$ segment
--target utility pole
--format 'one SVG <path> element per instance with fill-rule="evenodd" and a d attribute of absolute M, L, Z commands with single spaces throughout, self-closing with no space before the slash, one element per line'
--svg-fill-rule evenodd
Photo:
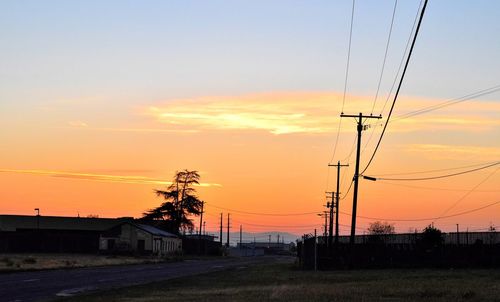
<path fill-rule="evenodd" d="M 328 246 L 330 246 L 332 245 L 333 237 L 333 229 L 334 207 L 335 205 L 334 200 L 334 196 L 335 192 L 330 191 L 328 192 L 324 192 L 327 194 L 331 194 L 326 198 L 331 198 L 331 200 L 329 203 L 327 200 L 327 208 L 329 208 L 329 223 L 328 242 Z"/>
<path fill-rule="evenodd" d="M 37 216 L 37 231 L 38 231 L 40 227 L 40 222 L 39 224 L 40 220 L 40 209 L 38 208 L 33 209 L 37 212 L 36 218 Z"/>
<path fill-rule="evenodd" d="M 204 205 L 204 201 L 202 201 L 201 206 L 200 219 L 200 223 L 198 237 L 199 241 L 201 239 L 202 229 L 203 219 Z"/>
<path fill-rule="evenodd" d="M 318 214 L 317 215 L 321 217 L 324 217 L 325 221 L 324 219 L 324 234 L 323 232 L 324 239 L 325 241 L 327 234 L 327 225 L 328 215 L 328 211 L 323 211 L 322 213 Z"/>
<path fill-rule="evenodd" d="M 315 228 L 314 233 L 314 271 L 317 271 L 317 232 Z"/>
<path fill-rule="evenodd" d="M 356 219 L 358 193 L 359 177 L 360 151 L 361 141 L 361 137 L 362 131 L 367 129 L 368 126 L 363 125 L 363 118 L 368 119 L 372 118 L 373 119 L 381 119 L 381 116 L 365 115 L 361 113 L 358 115 L 348 115 L 341 113 L 341 117 L 349 117 L 358 118 L 357 127 L 357 144 L 356 161 L 354 178 L 353 179 L 354 183 L 353 202 L 352 219 L 351 226 L 350 243 L 353 247 L 355 241 Z"/>
<path fill-rule="evenodd" d="M 335 245 L 338 245 L 339 237 L 339 205 L 340 197 L 339 199 L 340 191 L 340 171 L 341 167 L 349 167 L 349 164 L 344 164 L 342 165 L 339 160 L 337 164 L 338 165 L 330 165 L 329 163 L 329 166 L 333 166 L 337 167 L 337 189 L 335 193 L 336 197 L 335 208 L 335 219 L 336 223 L 335 228 Z M 333 195 L 332 197 L 332 203 L 333 201 Z"/>
<path fill-rule="evenodd" d="M 269 236 L 269 240 L 268 247 L 269 249 L 271 245 L 271 234 L 267 235 Z"/>
<path fill-rule="evenodd" d="M 242 249 L 243 239 L 243 234 L 242 236 L 243 232 L 243 227 L 240 223 L 240 250 Z"/>
<path fill-rule="evenodd" d="M 242 249 L 242 225 L 240 225 L 240 249 Z"/>
<path fill-rule="evenodd" d="M 203 224 L 203 235 L 206 235 L 206 221 L 204 221 Z"/>
<path fill-rule="evenodd" d="M 226 244 L 228 249 L 230 245 L 230 213 L 228 213 L 227 220 L 227 242 Z"/>
<path fill-rule="evenodd" d="M 220 242 L 222 248 L 223 237 L 222 239 L 223 235 L 223 214 L 221 211 L 220 216 Z"/>
<path fill-rule="evenodd" d="M 460 237 L 459 232 L 459 224 L 456 224 L 457 234 L 457 245 L 460 245 L 460 239 L 459 235 Z"/>

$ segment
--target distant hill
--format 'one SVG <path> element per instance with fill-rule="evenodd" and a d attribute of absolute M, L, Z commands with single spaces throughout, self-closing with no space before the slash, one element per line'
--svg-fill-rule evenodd
<path fill-rule="evenodd" d="M 278 242 L 278 234 L 279 236 L 279 241 L 287 243 L 294 242 L 301 237 L 299 235 L 286 232 L 272 231 L 267 232 L 259 232 L 255 233 L 249 232 L 242 232 L 242 236 L 243 242 L 254 242 L 254 238 L 256 242 L 269 242 L 270 239 L 272 243 L 273 242 Z M 240 236 L 239 232 L 230 232 L 230 245 L 234 246 L 240 241 Z M 226 243 L 227 239 L 227 232 L 223 232 L 223 243 Z M 218 241 L 219 233 L 208 233 L 208 234 L 216 236 L 216 240 Z"/>

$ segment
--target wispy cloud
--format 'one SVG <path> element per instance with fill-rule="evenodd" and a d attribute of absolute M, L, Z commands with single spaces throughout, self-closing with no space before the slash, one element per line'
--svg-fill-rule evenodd
<path fill-rule="evenodd" d="M 192 129 L 247 130 L 263 130 L 275 134 L 302 133 L 322 133 L 331 132 L 335 129 L 333 101 L 339 96 L 332 94 L 310 93 L 282 93 L 273 94 L 265 94 L 230 97 L 205 97 L 194 99 L 173 100 L 156 106 L 147 107 L 146 113 L 162 123 L 175 127 L 186 127 Z"/>
<path fill-rule="evenodd" d="M 170 129 L 199 130 L 255 130 L 266 131 L 276 135 L 283 134 L 299 133 L 316 134 L 337 132 L 338 127 L 341 96 L 335 93 L 322 93 L 293 92 L 289 93 L 278 93 L 256 94 L 240 96 L 203 97 L 197 98 L 172 100 L 144 108 L 145 114 L 152 117 Z M 500 103 L 474 101 L 474 103 L 466 103 L 453 106 L 434 112 L 406 119 L 398 119 L 396 111 L 394 123 L 390 131 L 397 132 L 421 131 L 429 129 L 479 131 L 490 130 L 500 126 L 500 122 L 492 112 L 500 113 Z M 421 99 L 402 97 L 399 106 L 405 109 L 399 112 L 406 112 L 442 102 L 442 100 Z M 372 101 L 371 97 L 361 96 L 348 96 L 344 111 L 351 113 L 359 112 L 363 108 L 369 108 Z"/>
<path fill-rule="evenodd" d="M 62 171 L 40 170 L 7 169 L 0 169 L 0 173 L 11 173 L 26 174 L 56 177 L 71 179 L 75 179 L 92 181 L 107 182 L 123 183 L 134 184 L 146 184 L 165 185 L 169 185 L 173 183 L 165 181 L 159 179 L 142 176 L 130 176 L 116 175 L 98 174 L 88 173 L 68 172 Z M 222 187 L 222 185 L 215 183 L 201 183 L 197 186 L 204 187 Z"/>
<path fill-rule="evenodd" d="M 88 127 L 88 124 L 82 121 L 71 121 L 67 123 L 69 124 L 68 125 L 72 127 Z"/>

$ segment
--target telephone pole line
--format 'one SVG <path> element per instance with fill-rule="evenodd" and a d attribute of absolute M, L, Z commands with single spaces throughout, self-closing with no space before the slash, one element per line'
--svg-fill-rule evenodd
<path fill-rule="evenodd" d="M 227 218 L 227 242 L 226 244 L 228 249 L 230 246 L 230 213 L 228 213 Z"/>
<path fill-rule="evenodd" d="M 201 205 L 200 220 L 200 224 L 199 228 L 198 239 L 200 239 L 202 232 L 203 219 L 204 207 L 204 201 L 202 201 Z"/>
<path fill-rule="evenodd" d="M 242 225 L 240 225 L 240 249 L 242 249 Z"/>
<path fill-rule="evenodd" d="M 335 219 L 336 223 L 335 228 L 335 245 L 338 245 L 339 237 L 339 207 L 340 197 L 339 199 L 340 191 L 340 171 L 341 167 L 349 167 L 349 164 L 341 164 L 339 160 L 337 164 L 338 165 L 333 165 L 329 164 L 328 166 L 333 166 L 337 167 L 337 188 L 336 192 L 335 213 Z M 333 201 L 333 195 L 332 197 L 332 203 Z"/>
<path fill-rule="evenodd" d="M 223 238 L 223 214 L 221 211 L 220 216 L 220 242 L 222 248 L 223 239 L 222 236 Z"/>
<path fill-rule="evenodd" d="M 329 209 L 329 226 L 328 239 L 327 243 L 329 247 L 330 246 L 332 245 L 333 237 L 333 232 L 334 204 L 334 196 L 335 192 L 331 191 L 327 191 L 326 194 L 330 194 L 326 197 L 329 198 L 331 198 L 331 201 L 327 201 L 326 207 Z"/>
<path fill-rule="evenodd" d="M 365 115 L 361 113 L 358 115 L 348 115 L 341 113 L 341 117 L 349 117 L 358 118 L 357 125 L 357 146 L 356 159 L 355 172 L 353 180 L 354 182 L 353 203 L 352 218 L 351 227 L 350 242 L 351 246 L 354 246 L 355 239 L 356 221 L 357 204 L 358 194 L 359 173 L 360 155 L 361 137 L 362 131 L 367 129 L 368 126 L 363 125 L 363 118 L 368 119 L 381 119 L 381 116 Z"/>

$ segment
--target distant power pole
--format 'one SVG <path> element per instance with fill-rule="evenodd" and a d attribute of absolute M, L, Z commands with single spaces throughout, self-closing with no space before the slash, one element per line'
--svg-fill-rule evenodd
<path fill-rule="evenodd" d="M 271 234 L 267 235 L 269 236 L 269 240 L 268 249 L 270 247 L 271 243 Z"/>
<path fill-rule="evenodd" d="M 317 231 L 318 230 L 314 229 L 314 270 L 317 271 Z"/>
<path fill-rule="evenodd" d="M 223 237 L 222 239 L 223 235 L 223 214 L 221 211 L 220 216 L 220 243 L 222 247 Z"/>
<path fill-rule="evenodd" d="M 204 201 L 202 201 L 201 206 L 200 219 L 200 223 L 198 236 L 199 238 L 200 239 L 202 232 L 203 217 L 204 205 Z"/>
<path fill-rule="evenodd" d="M 242 247 L 242 225 L 240 225 L 240 250 Z"/>
<path fill-rule="evenodd" d="M 278 232 L 277 237 L 277 242 L 279 245 L 280 241 L 280 235 Z"/>
<path fill-rule="evenodd" d="M 230 213 L 228 213 L 227 220 L 227 242 L 226 244 L 229 249 L 230 243 Z"/>
<path fill-rule="evenodd" d="M 334 207 L 335 203 L 334 200 L 334 196 L 335 192 L 330 192 L 324 192 L 327 194 L 331 194 L 326 198 L 331 198 L 331 201 L 327 201 L 327 205 L 326 206 L 329 210 L 329 222 L 328 241 L 328 246 L 330 246 L 332 245 L 333 237 L 333 227 Z"/>
<path fill-rule="evenodd" d="M 460 241 L 459 228 L 459 224 L 456 224 L 457 234 L 457 245 L 460 245 Z"/>
<path fill-rule="evenodd" d="M 206 221 L 204 221 L 203 224 L 203 235 L 206 235 Z"/>
<path fill-rule="evenodd" d="M 337 167 L 337 189 L 335 195 L 336 195 L 335 208 L 335 222 L 336 220 L 335 227 L 335 243 L 337 246 L 339 239 L 339 207 L 340 197 L 339 199 L 340 191 L 340 171 L 341 167 L 349 167 L 349 165 L 347 164 L 342 165 L 339 160 L 337 164 L 338 165 L 330 165 L 329 163 L 329 166 L 333 166 Z M 333 201 L 333 195 L 332 197 L 332 203 Z"/>
<path fill-rule="evenodd" d="M 365 115 L 361 113 L 358 115 L 347 115 L 342 113 L 340 117 L 349 117 L 358 118 L 357 127 L 357 146 L 356 161 L 354 179 L 353 177 L 354 184 L 353 201 L 352 220 L 351 225 L 350 244 L 354 246 L 355 238 L 357 207 L 358 192 L 359 176 L 360 152 L 361 141 L 361 137 L 362 131 L 368 129 L 368 126 L 363 125 L 363 118 L 368 119 L 381 119 L 381 116 Z"/>

